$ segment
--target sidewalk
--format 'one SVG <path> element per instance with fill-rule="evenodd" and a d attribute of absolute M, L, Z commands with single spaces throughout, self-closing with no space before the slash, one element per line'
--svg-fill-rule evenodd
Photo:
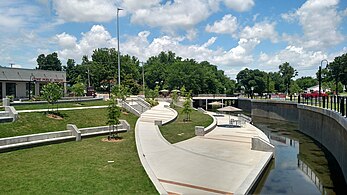
<path fill-rule="evenodd" d="M 167 142 L 162 136 L 157 126 L 155 126 L 153 121 L 162 119 L 167 122 L 175 118 L 177 113 L 168 108 L 163 107 L 169 103 L 160 102 L 160 104 L 152 109 L 142 114 L 136 125 L 136 143 L 141 161 L 146 171 L 155 185 L 159 193 L 180 194 L 245 194 L 253 184 L 256 178 L 272 157 L 272 153 L 251 150 L 251 136 L 260 134 L 264 137 L 261 132 L 251 125 L 241 128 L 227 128 L 217 127 L 213 131 L 206 135 L 193 138 L 173 145 Z M 228 121 L 228 116 L 217 118 L 219 125 Z"/>

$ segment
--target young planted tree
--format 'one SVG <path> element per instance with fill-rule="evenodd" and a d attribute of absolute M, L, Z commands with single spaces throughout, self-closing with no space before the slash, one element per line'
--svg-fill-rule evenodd
<path fill-rule="evenodd" d="M 74 84 L 71 88 L 71 90 L 78 101 L 78 99 L 79 96 L 83 96 L 85 88 L 85 85 L 81 82 Z"/>
<path fill-rule="evenodd" d="M 116 99 L 112 96 L 111 96 L 108 108 L 108 116 L 107 125 L 109 125 L 109 134 L 108 139 L 115 139 L 119 138 L 118 135 L 118 127 L 117 125 L 121 122 L 119 121 L 120 113 L 120 109 L 117 105 Z M 116 131 L 113 130 L 115 130 L 115 126 L 116 127 Z"/>
<path fill-rule="evenodd" d="M 62 97 L 62 89 L 58 84 L 54 83 L 48 83 L 43 87 L 42 94 L 43 98 L 51 105 L 52 105 L 52 110 L 53 112 L 53 107 L 56 102 Z M 57 103 L 56 111 L 58 114 L 58 105 Z M 48 109 L 49 111 L 49 108 Z"/>
<path fill-rule="evenodd" d="M 174 91 L 172 95 L 173 106 L 175 107 L 176 103 L 177 105 L 178 99 L 178 95 L 176 91 Z"/>
<path fill-rule="evenodd" d="M 191 102 L 192 104 L 191 100 L 191 96 L 190 93 L 188 93 L 186 99 L 185 97 L 185 102 L 183 104 L 183 108 L 182 113 L 186 114 L 186 119 L 185 117 L 184 121 L 188 121 L 192 120 L 190 118 L 190 114 L 192 111 Z"/>

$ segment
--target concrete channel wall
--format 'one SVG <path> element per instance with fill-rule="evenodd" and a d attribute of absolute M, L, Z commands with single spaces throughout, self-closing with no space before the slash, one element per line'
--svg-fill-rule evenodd
<path fill-rule="evenodd" d="M 345 181 L 347 181 L 347 118 L 343 117 L 337 112 L 330 110 L 322 109 L 315 107 L 303 105 L 298 105 L 299 119 L 299 130 L 304 133 L 308 135 L 319 142 L 327 148 L 333 155 L 339 164 L 345 177 Z"/>
<path fill-rule="evenodd" d="M 239 99 L 238 102 L 238 107 L 246 111 L 251 112 L 252 116 L 256 116 L 268 118 L 293 122 L 297 122 L 299 126 L 299 131 L 311 137 L 320 143 L 330 151 L 339 164 L 344 175 L 345 181 L 347 181 L 347 118 L 344 117 L 337 112 L 312 106 L 308 106 L 290 102 L 267 100 L 261 100 Z"/>

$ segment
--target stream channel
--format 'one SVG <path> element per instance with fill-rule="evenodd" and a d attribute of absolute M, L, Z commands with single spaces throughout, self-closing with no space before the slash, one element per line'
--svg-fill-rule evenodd
<path fill-rule="evenodd" d="M 339 194 L 347 194 L 347 186 L 338 163 L 329 151 L 311 138 L 300 132 L 296 123 L 275 120 L 256 117 L 253 119 L 254 125 L 264 132 L 269 138 L 272 144 L 275 145 L 275 157 L 269 165 L 266 171 L 263 175 L 256 188 L 253 194 Z"/>

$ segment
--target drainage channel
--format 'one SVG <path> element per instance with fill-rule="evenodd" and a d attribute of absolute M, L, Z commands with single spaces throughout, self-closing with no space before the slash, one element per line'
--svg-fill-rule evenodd
<path fill-rule="evenodd" d="M 271 163 L 256 187 L 254 194 L 347 194 L 347 185 L 342 174 L 342 172 L 337 162 L 330 152 L 313 139 L 298 131 L 298 125 L 295 123 L 287 122 L 256 117 L 257 118 L 253 118 L 254 124 L 268 136 L 272 144 L 276 146 L 275 158 Z"/>

